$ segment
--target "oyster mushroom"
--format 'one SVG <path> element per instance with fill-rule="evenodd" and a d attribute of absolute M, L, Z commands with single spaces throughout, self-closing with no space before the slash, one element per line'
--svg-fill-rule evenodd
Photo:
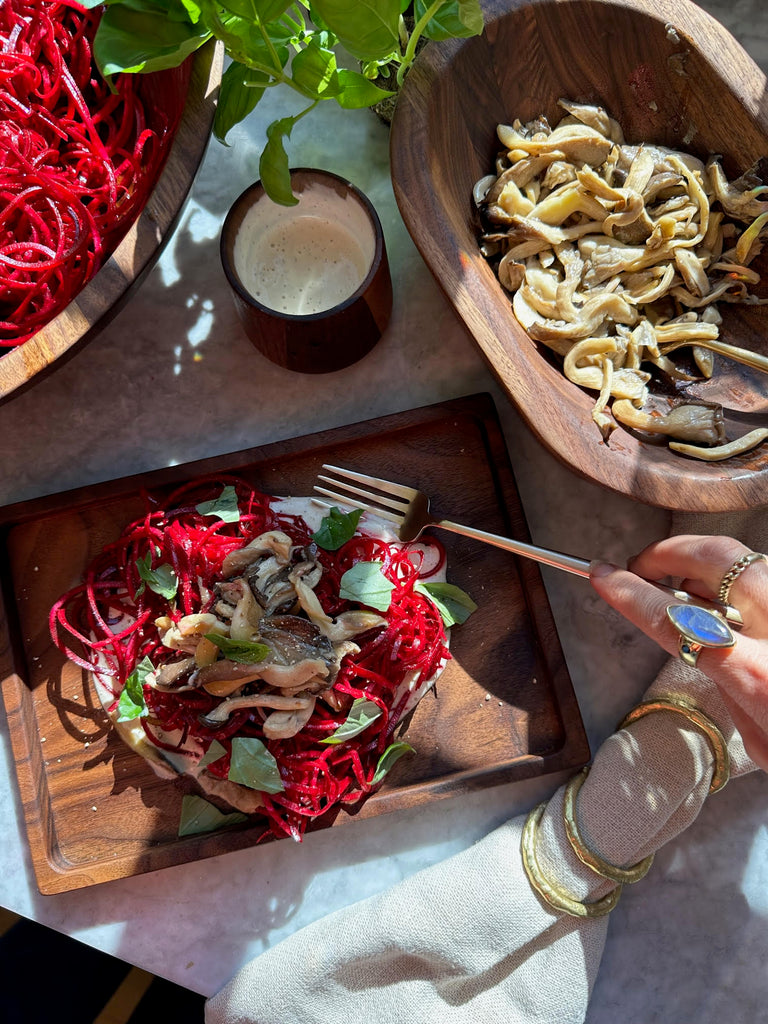
<path fill-rule="evenodd" d="M 212 727 L 225 723 L 233 712 L 246 708 L 262 707 L 272 709 L 277 709 L 282 712 L 292 712 L 314 707 L 314 698 L 295 696 L 288 697 L 274 694 L 257 693 L 248 695 L 227 698 L 223 700 L 207 714 L 199 716 L 200 723 Z"/>
<path fill-rule="evenodd" d="M 222 565 L 222 573 L 226 578 L 241 572 L 255 561 L 265 555 L 270 554 L 274 555 L 280 564 L 288 564 L 292 543 L 290 537 L 281 531 L 267 531 L 257 537 L 246 546 L 229 553 L 224 559 Z"/>
<path fill-rule="evenodd" d="M 613 403 L 612 412 L 615 418 L 624 425 L 640 431 L 667 435 L 681 441 L 692 441 L 707 445 L 720 445 L 726 441 L 722 406 L 717 405 L 708 405 L 696 403 L 683 403 L 672 408 L 665 414 L 653 413 L 637 409 L 629 400 L 618 400 Z"/>
<path fill-rule="evenodd" d="M 308 699 L 305 707 L 284 711 L 276 711 L 269 715 L 263 722 L 262 728 L 265 738 L 274 740 L 292 738 L 307 724 L 313 713 L 315 706 L 316 698 L 312 697 Z"/>

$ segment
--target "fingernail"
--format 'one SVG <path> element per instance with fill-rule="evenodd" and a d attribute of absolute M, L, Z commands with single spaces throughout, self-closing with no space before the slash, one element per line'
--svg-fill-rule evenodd
<path fill-rule="evenodd" d="M 590 563 L 590 575 L 594 577 L 605 577 L 619 570 L 619 567 L 611 563 L 604 562 L 597 560 L 595 560 Z"/>

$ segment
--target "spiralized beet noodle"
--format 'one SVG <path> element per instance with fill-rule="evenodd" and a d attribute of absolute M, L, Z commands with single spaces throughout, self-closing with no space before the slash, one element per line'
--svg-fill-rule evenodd
<path fill-rule="evenodd" d="M 0 352 L 22 343 L 64 309 L 110 254 L 147 200 L 173 126 L 157 111 L 157 129 L 148 127 L 145 109 L 136 91 L 136 75 L 116 76 L 113 93 L 97 72 L 92 57 L 92 42 L 101 14 L 83 9 L 70 0 L 2 0 L 0 7 L 0 311 Z"/>
<path fill-rule="evenodd" d="M 205 727 L 199 720 L 221 701 L 202 689 L 168 693 L 144 686 L 149 716 L 141 720 L 148 738 L 160 747 L 169 747 L 153 734 L 156 726 L 165 731 L 182 730 L 181 744 L 193 737 L 203 752 L 215 738 L 230 752 L 233 736 L 258 736 L 277 761 L 285 791 L 264 797 L 263 811 L 274 834 L 300 838 L 309 822 L 339 804 L 355 803 L 369 793 L 378 759 L 392 740 L 393 731 L 403 712 L 407 694 L 394 699 L 406 675 L 416 670 L 423 681 L 432 678 L 449 659 L 442 619 L 432 602 L 414 589 L 422 559 L 420 550 L 357 534 L 336 552 L 316 551 L 324 572 L 315 590 L 326 613 L 333 617 L 354 606 L 338 597 L 340 577 L 358 561 L 382 561 L 384 574 L 394 585 L 386 625 L 355 638 L 360 654 L 345 656 L 333 688 L 347 710 L 356 697 L 374 701 L 383 713 L 359 735 L 336 745 L 320 744 L 346 720 L 346 711 L 334 711 L 319 699 L 309 723 L 291 739 L 267 740 L 261 731 L 264 712 L 257 708 L 240 709 L 218 728 Z M 210 610 L 224 557 L 269 529 L 283 530 L 299 546 L 311 544 L 311 531 L 303 519 L 274 511 L 270 498 L 236 477 L 222 477 L 189 484 L 170 495 L 162 507 L 148 497 L 146 514 L 126 527 L 119 539 L 105 548 L 86 569 L 83 582 L 59 599 L 50 611 L 50 630 L 54 643 L 78 666 L 111 678 L 115 702 L 131 672 L 146 655 L 156 668 L 179 654 L 162 646 L 155 618 L 168 615 L 177 622 L 182 616 Z M 178 580 L 177 595 L 171 604 L 142 583 L 136 564 L 152 549 L 156 560 L 173 566 Z M 199 514 L 195 506 L 220 494 L 224 485 L 232 485 L 237 493 L 241 519 L 233 524 Z M 431 539 L 430 574 L 445 561 L 441 544 Z M 226 779 L 229 769 L 228 755 L 208 766 L 210 773 Z M 131 624 L 113 633 L 120 616 L 128 616 Z"/>

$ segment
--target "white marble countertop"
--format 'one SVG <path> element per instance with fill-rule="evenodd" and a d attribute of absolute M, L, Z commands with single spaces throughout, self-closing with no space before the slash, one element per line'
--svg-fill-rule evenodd
<path fill-rule="evenodd" d="M 357 366 L 320 378 L 292 374 L 265 361 L 242 335 L 219 263 L 218 233 L 227 208 L 254 177 L 262 129 L 281 109 L 283 98 L 273 91 L 235 136 L 231 150 L 212 142 L 181 223 L 157 267 L 113 323 L 66 365 L 0 410 L 3 445 L 0 504 L 278 440 L 477 392 L 490 392 L 497 403 L 534 543 L 620 561 L 669 529 L 667 514 L 604 492 L 575 476 L 540 447 L 519 419 L 426 269 L 399 217 L 388 179 L 388 131 L 366 111 L 342 112 L 329 103 L 319 119 L 296 126 L 290 153 L 294 165 L 325 167 L 351 179 L 370 196 L 384 224 L 396 302 L 390 327 L 377 348 Z M 197 991 L 211 995 L 246 961 L 313 919 L 376 891 L 469 845 L 504 820 L 547 796 L 562 780 L 556 776 L 502 787 L 310 835 L 301 846 L 287 841 L 56 896 L 39 895 L 30 864 L 5 718 L 0 715 L 0 833 L 3 837 L 0 905 Z M 765 1019 L 768 990 L 768 776 L 757 773 L 735 781 L 708 803 L 692 828 L 660 852 L 647 879 L 625 893 L 611 919 L 607 947 L 587 1018 L 589 1024 L 681 1024 L 752 1023 Z M 593 751 L 650 683 L 665 656 L 600 603 L 584 580 L 545 570 L 548 593 Z M 768 11 L 761 0 L 709 0 L 703 5 L 728 26 L 763 68 L 768 68 Z"/>

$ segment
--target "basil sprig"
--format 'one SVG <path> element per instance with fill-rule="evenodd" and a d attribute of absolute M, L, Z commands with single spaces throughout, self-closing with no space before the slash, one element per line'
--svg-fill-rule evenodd
<path fill-rule="evenodd" d="M 229 637 L 214 632 L 205 634 L 205 638 L 215 644 L 230 661 L 247 664 L 260 663 L 270 654 L 270 647 L 264 643 L 252 641 L 234 640 Z"/>
<path fill-rule="evenodd" d="M 317 545 L 325 550 L 332 551 L 338 550 L 341 546 L 353 537 L 363 511 L 357 508 L 347 514 L 334 505 L 322 520 L 319 529 L 312 535 L 312 539 Z"/>
<path fill-rule="evenodd" d="M 199 796 L 186 794 L 182 798 L 182 808 L 178 831 L 179 837 L 216 831 L 227 826 L 248 821 L 248 816 L 241 812 L 223 813 L 212 804 Z"/>
<path fill-rule="evenodd" d="M 395 585 L 383 574 L 383 561 L 362 561 L 357 563 L 343 574 L 340 581 L 339 596 L 343 599 L 354 601 L 381 611 L 387 611 L 391 603 L 391 595 Z"/>
<path fill-rule="evenodd" d="M 170 601 L 176 596 L 178 585 L 178 580 L 172 567 L 165 563 L 153 568 L 152 563 L 152 554 L 149 550 L 143 558 L 137 558 L 136 563 L 137 570 L 142 582 L 137 589 L 136 597 L 140 596 L 146 587 Z"/>
<path fill-rule="evenodd" d="M 346 720 L 329 736 L 319 742 L 330 745 L 335 745 L 358 735 L 381 716 L 382 712 L 380 707 L 373 701 L 363 698 L 356 698 L 353 702 Z"/>
<path fill-rule="evenodd" d="M 284 788 L 276 760 L 262 741 L 255 737 L 241 737 L 237 736 L 232 739 L 231 760 L 228 778 L 231 781 L 259 791 L 272 794 L 282 792 Z"/>
<path fill-rule="evenodd" d="M 231 485 L 226 485 L 218 497 L 208 501 L 202 502 L 196 505 L 197 512 L 203 516 L 211 516 L 228 523 L 237 522 L 241 519 L 235 488 Z"/>
<path fill-rule="evenodd" d="M 144 682 L 148 674 L 154 671 L 154 667 L 149 657 L 145 656 L 138 664 L 128 677 L 118 699 L 118 722 L 124 722 L 147 716 L 148 714 L 143 691 Z"/>
<path fill-rule="evenodd" d="M 464 623 L 477 608 L 476 604 L 468 594 L 455 585 L 444 582 L 417 581 L 414 585 L 414 591 L 425 594 L 435 605 L 440 613 L 445 627 Z"/>

